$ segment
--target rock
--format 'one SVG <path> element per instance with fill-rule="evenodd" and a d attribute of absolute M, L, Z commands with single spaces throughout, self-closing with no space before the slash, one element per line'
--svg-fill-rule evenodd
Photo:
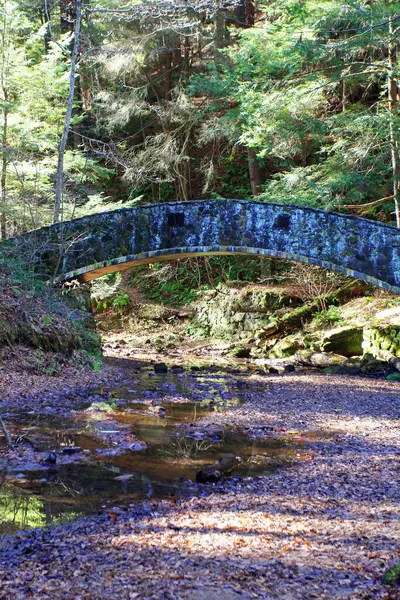
<path fill-rule="evenodd" d="M 72 455 L 83 452 L 82 451 L 82 448 L 77 446 L 72 446 L 68 447 L 63 447 L 62 449 L 62 453 L 68 455 Z"/>
<path fill-rule="evenodd" d="M 242 347 L 237 347 L 232 351 L 230 355 L 233 357 L 238 358 L 249 358 L 250 356 L 250 352 L 251 352 L 250 348 Z"/>
<path fill-rule="evenodd" d="M 50 452 L 46 458 L 45 458 L 44 462 L 48 464 L 56 464 L 57 460 L 57 454 L 54 452 Z"/>
<path fill-rule="evenodd" d="M 400 358 L 400 327 L 395 325 L 388 325 L 386 326 L 378 326 L 365 328 L 363 332 L 363 343 L 362 343 L 364 354 L 372 355 L 375 359 L 387 360 L 387 352 L 394 356 L 393 357 L 390 362 L 394 362 L 394 358 Z"/>
<path fill-rule="evenodd" d="M 324 368 L 324 373 L 331 375 L 358 375 L 362 372 L 360 366 L 347 364 L 349 365 L 335 365 Z"/>
<path fill-rule="evenodd" d="M 295 357 L 298 363 L 305 365 L 322 368 L 328 367 L 336 365 L 344 365 L 348 363 L 348 359 L 346 357 L 332 353 L 314 352 L 310 350 L 303 350 L 296 353 Z"/>
<path fill-rule="evenodd" d="M 154 371 L 157 373 L 167 373 L 168 371 L 168 367 L 165 363 L 161 362 L 162 363 L 155 363 L 154 366 Z"/>
<path fill-rule="evenodd" d="M 358 355 L 362 355 L 363 351 L 362 347 L 363 341 L 363 331 L 361 327 L 350 326 L 352 325 L 333 329 L 324 334 L 321 341 L 321 350 L 324 352 L 329 352 L 348 357 Z"/>
<path fill-rule="evenodd" d="M 161 417 L 165 417 L 166 415 L 166 411 L 165 407 L 161 406 L 151 406 L 150 408 L 149 406 L 149 411 L 156 414 Z"/>
<path fill-rule="evenodd" d="M 225 454 L 217 461 L 213 465 L 209 465 L 204 467 L 196 473 L 196 483 L 214 483 L 220 480 L 224 476 L 229 475 L 233 470 L 236 467 L 242 462 L 242 459 L 232 454 Z"/>
<path fill-rule="evenodd" d="M 293 336 L 289 336 L 279 341 L 266 353 L 269 358 L 274 358 L 278 359 L 283 358 L 287 358 L 293 356 L 297 351 L 303 347 L 301 339 L 298 335 Z"/>
<path fill-rule="evenodd" d="M 197 440 L 209 439 L 210 440 L 220 440 L 224 432 L 223 426 L 219 425 L 209 424 L 206 426 L 197 425 L 193 423 L 188 424 L 182 424 L 183 433 L 184 437 L 191 438 Z"/>
<path fill-rule="evenodd" d="M 361 365 L 361 371 L 363 374 L 378 375 L 386 375 L 396 370 L 396 368 L 384 360 L 380 360 L 374 357 L 369 354 L 365 354 L 363 358 Z"/>

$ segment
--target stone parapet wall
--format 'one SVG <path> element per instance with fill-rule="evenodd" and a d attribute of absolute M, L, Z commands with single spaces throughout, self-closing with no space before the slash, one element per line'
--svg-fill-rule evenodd
<path fill-rule="evenodd" d="M 340 214 L 296 206 L 235 200 L 203 200 L 141 206 L 97 214 L 41 229 L 9 242 L 9 246 L 17 246 L 20 255 L 24 252 L 27 259 L 35 262 L 35 267 L 63 280 L 78 278 L 87 280 L 137 265 L 195 255 L 240 253 L 283 258 L 322 266 L 369 282 L 400 294 L 400 230 L 384 224 Z"/>

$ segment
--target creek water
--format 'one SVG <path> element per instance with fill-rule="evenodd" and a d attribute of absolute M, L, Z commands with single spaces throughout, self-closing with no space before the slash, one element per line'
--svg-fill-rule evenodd
<path fill-rule="evenodd" d="M 125 507 L 146 499 L 180 497 L 207 493 L 207 487 L 195 483 L 196 472 L 228 452 L 241 457 L 242 461 L 224 485 L 229 487 L 240 484 L 240 478 L 267 474 L 300 458 L 304 449 L 293 436 L 275 435 L 270 431 L 257 432 L 257 424 L 253 424 L 256 436 L 249 430 L 214 425 L 210 417 L 205 426 L 200 423 L 201 418 L 226 410 L 230 406 L 244 406 L 250 394 L 264 394 L 267 383 L 251 381 L 247 372 L 226 372 L 215 370 L 183 370 L 155 373 L 153 367 L 149 366 L 117 386 L 88 390 L 73 399 L 73 409 L 60 414 L 34 413 L 13 413 L 10 424 L 14 436 L 20 435 L 19 460 L 10 461 L 3 469 L 3 484 L 0 488 L 0 533 L 12 533 L 18 530 L 72 519 L 82 515 L 105 511 L 116 506 Z"/>

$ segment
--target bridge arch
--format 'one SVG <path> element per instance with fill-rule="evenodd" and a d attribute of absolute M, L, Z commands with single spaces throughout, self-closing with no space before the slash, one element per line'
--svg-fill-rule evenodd
<path fill-rule="evenodd" d="M 146 205 L 96 214 L 38 230 L 15 239 L 12 243 L 24 246 L 26 251 L 34 251 L 36 259 L 50 276 L 56 273 L 60 280 L 78 279 L 89 281 L 105 274 L 130 268 L 137 265 L 197 255 L 228 254 L 244 254 L 277 257 L 322 266 L 366 281 L 400 295 L 400 230 L 385 224 L 342 214 L 291 205 L 233 200 L 203 200 Z"/>

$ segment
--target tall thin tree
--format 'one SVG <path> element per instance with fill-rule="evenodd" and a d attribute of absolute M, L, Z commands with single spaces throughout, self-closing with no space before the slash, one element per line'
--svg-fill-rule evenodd
<path fill-rule="evenodd" d="M 71 55 L 71 59 L 69 79 L 69 93 L 64 124 L 63 131 L 58 151 L 58 162 L 56 178 L 55 200 L 54 211 L 54 224 L 63 219 L 63 205 L 64 183 L 64 160 L 66 147 L 69 133 L 72 114 L 75 90 L 76 66 L 80 43 L 80 36 L 82 16 L 82 4 L 81 0 L 76 0 L 75 13 L 75 19 L 74 42 Z"/>
<path fill-rule="evenodd" d="M 4 1 L 3 8 L 3 21 L 1 29 L 1 37 L 0 42 L 1 46 L 0 53 L 1 58 L 0 65 L 0 84 L 2 116 L 2 122 L 0 138 L 1 148 L 0 186 L 0 225 L 1 239 L 5 240 L 7 236 L 7 224 L 6 212 L 7 192 L 6 188 L 7 178 L 7 166 L 8 162 L 7 145 L 8 128 L 9 106 L 8 76 L 9 66 L 7 45 L 8 11 L 7 0 Z"/>

